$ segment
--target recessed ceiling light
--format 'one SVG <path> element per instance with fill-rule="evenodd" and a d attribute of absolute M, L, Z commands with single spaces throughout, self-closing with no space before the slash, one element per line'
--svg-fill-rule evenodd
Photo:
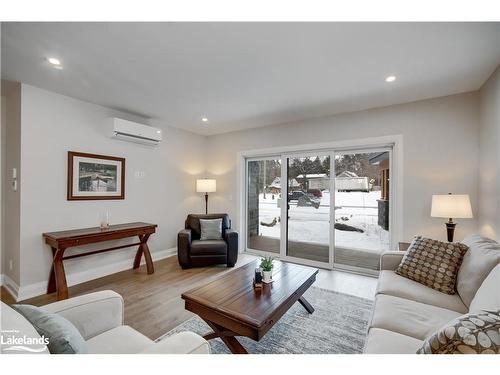
<path fill-rule="evenodd" d="M 391 75 L 387 77 L 386 77 L 385 81 L 388 82 L 394 82 L 396 80 L 396 76 L 392 75 Z"/>
<path fill-rule="evenodd" d="M 202 122 L 207 123 L 208 122 L 208 118 L 204 117 L 200 120 L 202 120 Z"/>
<path fill-rule="evenodd" d="M 61 61 L 58 59 L 53 57 L 49 57 L 48 59 L 47 57 L 47 61 L 51 64 L 55 66 L 59 66 L 61 65 Z"/>

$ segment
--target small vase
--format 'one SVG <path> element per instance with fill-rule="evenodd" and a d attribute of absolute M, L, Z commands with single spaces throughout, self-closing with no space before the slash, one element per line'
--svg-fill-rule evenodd
<path fill-rule="evenodd" d="M 271 283 L 273 281 L 272 278 L 272 271 L 264 271 L 262 272 L 263 276 L 263 280 L 261 280 L 265 283 Z"/>

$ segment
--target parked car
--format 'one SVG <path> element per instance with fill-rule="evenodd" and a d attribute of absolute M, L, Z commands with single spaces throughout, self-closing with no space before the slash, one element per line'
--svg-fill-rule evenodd
<path fill-rule="evenodd" d="M 288 194 L 288 201 L 297 201 L 297 206 L 300 207 L 308 206 L 312 206 L 318 209 L 320 205 L 321 199 L 316 197 L 312 194 L 306 193 L 302 191 L 296 191 Z"/>
<path fill-rule="evenodd" d="M 323 195 L 321 190 L 319 189 L 309 189 L 308 192 L 308 194 L 312 194 L 314 197 L 318 198 L 322 198 Z"/>
<path fill-rule="evenodd" d="M 293 191 L 288 193 L 288 201 L 296 201 L 301 197 L 308 194 L 304 193 L 306 192 L 300 191 Z"/>

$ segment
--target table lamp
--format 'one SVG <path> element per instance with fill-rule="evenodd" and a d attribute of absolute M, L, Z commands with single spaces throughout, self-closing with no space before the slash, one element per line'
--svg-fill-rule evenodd
<path fill-rule="evenodd" d="M 456 224 L 453 220 L 453 218 L 471 218 L 473 217 L 469 195 L 465 194 L 459 195 L 455 195 L 450 193 L 446 195 L 433 195 L 432 198 L 431 217 L 448 218 L 450 219 L 446 223 L 448 242 L 453 242 L 454 232 Z"/>
<path fill-rule="evenodd" d="M 196 182 L 196 192 L 201 193 L 205 193 L 206 213 L 207 215 L 208 213 L 208 193 L 211 192 L 216 192 L 216 180 L 214 179 L 198 179 Z"/>

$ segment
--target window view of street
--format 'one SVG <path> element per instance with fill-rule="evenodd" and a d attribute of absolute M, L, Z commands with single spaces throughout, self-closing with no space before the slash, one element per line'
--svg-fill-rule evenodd
<path fill-rule="evenodd" d="M 249 248 L 265 251 L 279 253 L 281 230 L 281 205 L 284 201 L 283 194 L 287 195 L 286 199 L 288 207 L 287 254 L 294 257 L 328 263 L 331 230 L 330 225 L 331 210 L 333 209 L 335 235 L 334 240 L 335 249 L 334 256 L 335 263 L 374 269 L 378 269 L 378 257 L 381 252 L 388 249 L 390 245 L 389 226 L 389 152 L 380 152 L 376 153 L 335 154 L 335 193 L 332 200 L 331 193 L 330 155 L 287 159 L 288 177 L 288 192 L 282 192 L 281 169 L 281 160 L 251 161 L 249 167 L 249 192 L 248 206 L 249 222 Z M 250 190 L 254 195 L 250 199 Z"/>

